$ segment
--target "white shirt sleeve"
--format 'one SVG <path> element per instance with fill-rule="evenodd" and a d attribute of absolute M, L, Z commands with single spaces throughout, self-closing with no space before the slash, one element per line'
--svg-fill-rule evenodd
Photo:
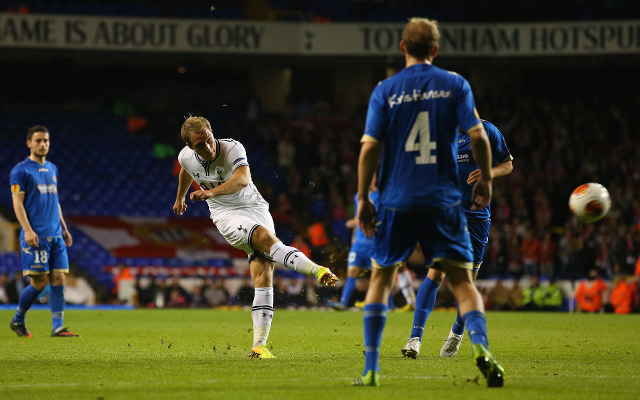
<path fill-rule="evenodd" d="M 232 173 L 238 168 L 242 166 L 249 166 L 247 159 L 246 151 L 244 147 L 241 143 L 236 141 L 234 145 L 228 150 L 227 154 L 226 159 L 228 163 L 231 167 L 231 171 Z"/>

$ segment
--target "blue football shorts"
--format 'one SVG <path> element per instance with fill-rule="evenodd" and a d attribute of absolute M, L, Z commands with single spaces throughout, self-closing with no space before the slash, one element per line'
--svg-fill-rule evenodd
<path fill-rule="evenodd" d="M 371 263 L 372 249 L 371 245 L 367 245 L 355 243 L 351 247 L 348 256 L 348 267 L 357 267 L 365 269 L 371 269 Z"/>
<path fill-rule="evenodd" d="M 467 221 L 461 204 L 457 204 L 446 208 L 423 211 L 398 211 L 381 208 L 377 214 L 377 230 L 374 240 L 373 257 L 378 266 L 385 267 L 395 265 L 407 259 L 413 251 L 417 241 L 421 246 L 424 254 L 426 266 L 431 266 L 434 262 L 442 259 L 460 263 L 462 268 L 472 269 L 473 255 L 469 233 L 467 227 Z"/>
<path fill-rule="evenodd" d="M 469 220 L 467 222 L 473 250 L 474 271 L 479 269 L 483 261 L 484 252 L 489 239 L 489 235 L 491 223 L 490 219 L 485 220 Z"/>
<path fill-rule="evenodd" d="M 67 251 L 64 241 L 61 237 L 39 237 L 39 247 L 32 247 L 27 244 L 22 236 L 20 240 L 21 246 L 21 254 L 23 275 L 44 275 L 54 270 L 67 273 L 69 269 L 69 265 Z"/>

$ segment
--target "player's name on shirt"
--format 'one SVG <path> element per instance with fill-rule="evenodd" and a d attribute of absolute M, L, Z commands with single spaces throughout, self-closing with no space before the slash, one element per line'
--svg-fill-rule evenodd
<path fill-rule="evenodd" d="M 433 99 L 448 98 L 452 96 L 452 90 L 431 90 L 423 92 L 420 90 L 413 89 L 412 93 L 403 92 L 399 94 L 392 94 L 388 99 L 389 108 L 393 108 L 394 106 L 417 101 L 424 101 Z"/>

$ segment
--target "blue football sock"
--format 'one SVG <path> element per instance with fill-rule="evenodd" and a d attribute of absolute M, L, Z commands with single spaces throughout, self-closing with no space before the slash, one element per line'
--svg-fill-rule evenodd
<path fill-rule="evenodd" d="M 64 299 L 64 286 L 60 285 L 54 286 L 52 284 L 50 291 L 50 307 L 52 316 L 52 320 L 53 332 L 63 327 L 64 313 L 65 300 Z"/>
<path fill-rule="evenodd" d="M 393 290 L 392 289 L 389 293 L 388 299 L 387 302 L 388 309 L 392 309 L 391 310 L 395 309 L 395 305 L 394 298 Z"/>
<path fill-rule="evenodd" d="M 12 322 L 20 323 L 24 323 L 26 313 L 38 297 L 42 290 L 38 290 L 31 285 L 28 285 L 23 291 L 20 296 L 19 303 L 14 317 Z"/>
<path fill-rule="evenodd" d="M 379 352 L 382 336 L 386 321 L 387 305 L 380 303 L 375 303 L 366 305 L 365 304 L 363 321 L 364 327 L 365 359 L 365 365 L 363 375 L 366 375 L 368 371 L 373 370 L 379 373 Z"/>
<path fill-rule="evenodd" d="M 352 277 L 347 277 L 342 293 L 340 301 L 340 303 L 346 307 L 348 307 L 351 297 L 355 288 L 356 280 L 356 278 Z"/>
<path fill-rule="evenodd" d="M 488 343 L 486 323 L 485 313 L 475 310 L 467 313 L 462 317 L 469 333 L 472 344 L 476 344 L 479 343 L 484 345 L 487 349 L 489 348 Z"/>
<path fill-rule="evenodd" d="M 419 289 L 416 296 L 416 307 L 414 313 L 414 317 L 413 326 L 410 337 L 417 337 L 422 338 L 425 324 L 430 313 L 434 307 L 438 289 L 440 284 L 433 281 L 430 278 L 426 277 Z"/>
<path fill-rule="evenodd" d="M 456 320 L 454 323 L 451 329 L 453 333 L 457 335 L 461 335 L 464 333 L 464 329 L 465 325 L 459 312 L 459 308 L 458 307 L 457 312 Z"/>

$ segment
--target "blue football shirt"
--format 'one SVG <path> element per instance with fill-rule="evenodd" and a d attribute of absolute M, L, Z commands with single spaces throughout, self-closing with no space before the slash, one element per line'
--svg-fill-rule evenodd
<path fill-rule="evenodd" d="M 458 171 L 462 193 L 462 204 L 468 220 L 485 220 L 491 218 L 490 205 L 481 210 L 471 210 L 472 198 L 471 200 L 473 185 L 467 184 L 467 179 L 470 173 L 479 168 L 474 159 L 471 147 L 470 136 L 465 132 L 459 132 L 458 137 Z M 512 160 L 513 158 L 507 146 L 503 136 L 496 126 L 487 121 L 482 121 L 490 143 L 492 152 L 492 165 Z"/>
<path fill-rule="evenodd" d="M 360 229 L 357 224 L 355 228 L 354 240 L 354 244 L 360 244 L 373 245 L 373 239 L 368 239 Z M 379 201 L 379 191 L 370 191 L 369 194 L 369 198 L 374 204 L 376 209 L 378 209 Z M 357 216 L 358 198 L 357 192 L 354 198 L 355 202 L 355 207 L 354 211 Z"/>
<path fill-rule="evenodd" d="M 457 126 L 466 131 L 480 123 L 469 83 L 460 75 L 441 69 L 425 62 L 405 68 L 395 75 L 379 83 L 372 93 L 369 104 L 364 135 L 371 136 L 384 145 L 379 175 L 380 207 L 396 210 L 421 210 L 446 207 L 459 202 L 461 198 L 457 170 Z"/>
<path fill-rule="evenodd" d="M 62 235 L 59 211 L 59 202 L 57 188 L 57 178 L 58 172 L 56 166 L 48 160 L 42 165 L 28 158 L 17 164 L 10 173 L 11 192 L 14 194 L 25 193 L 25 199 L 24 204 L 29 222 L 36 233 L 40 237 L 58 237 Z M 21 228 L 21 239 L 25 233 Z"/>

